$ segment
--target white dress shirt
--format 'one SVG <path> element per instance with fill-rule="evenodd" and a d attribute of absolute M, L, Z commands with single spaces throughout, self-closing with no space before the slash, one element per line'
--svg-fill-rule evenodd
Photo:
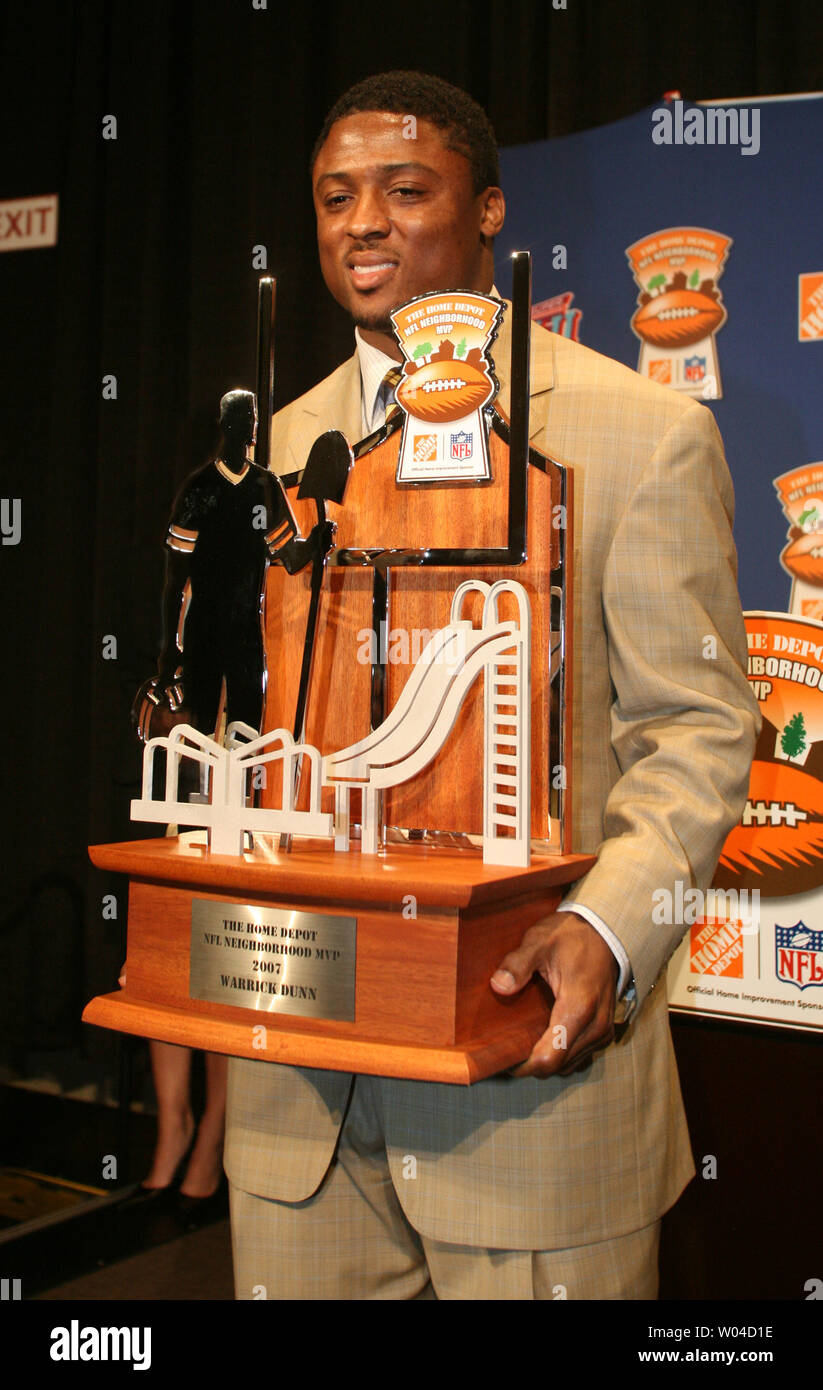
<path fill-rule="evenodd" d="M 390 357 L 379 349 L 365 342 L 356 327 L 355 336 L 361 376 L 361 420 L 364 437 L 379 429 L 385 423 L 386 409 L 386 393 L 381 389 L 384 378 L 388 371 L 401 365 L 396 359 Z"/>

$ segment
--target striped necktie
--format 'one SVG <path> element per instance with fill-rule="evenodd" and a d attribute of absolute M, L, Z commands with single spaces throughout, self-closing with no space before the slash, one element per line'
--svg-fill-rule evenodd
<path fill-rule="evenodd" d="M 396 403 L 395 392 L 403 378 L 403 372 L 399 366 L 390 368 L 382 379 L 381 390 L 386 409 L 386 426 L 402 415 L 402 408 Z"/>

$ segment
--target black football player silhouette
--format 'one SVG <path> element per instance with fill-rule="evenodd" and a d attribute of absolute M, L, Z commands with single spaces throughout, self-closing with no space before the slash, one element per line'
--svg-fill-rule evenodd
<path fill-rule="evenodd" d="M 306 539 L 301 536 L 278 476 L 252 462 L 249 456 L 257 431 L 256 399 L 251 391 L 233 390 L 221 398 L 219 419 L 222 438 L 219 456 L 191 474 L 182 485 L 174 504 L 166 538 L 166 570 L 163 598 L 163 638 L 156 677 L 142 685 L 132 709 L 139 734 L 144 740 L 184 720 L 211 737 L 215 734 L 224 682 L 226 726 L 237 720 L 260 730 L 266 681 L 262 626 L 262 600 L 266 564 L 279 562 L 291 575 L 331 548 L 334 524 L 319 521 Z"/>

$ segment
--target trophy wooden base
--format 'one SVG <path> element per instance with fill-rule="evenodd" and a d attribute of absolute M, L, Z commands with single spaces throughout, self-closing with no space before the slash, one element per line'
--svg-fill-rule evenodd
<path fill-rule="evenodd" d="M 548 1024 L 550 994 L 536 978 L 513 999 L 500 999 L 488 983 L 501 958 L 518 944 L 527 927 L 558 906 L 568 884 L 583 876 L 595 860 L 590 856 L 572 855 L 538 858 L 525 870 L 484 866 L 479 852 L 409 844 L 390 848 L 376 856 L 333 852 L 326 842 L 296 841 L 290 854 L 260 848 L 238 857 L 211 854 L 204 845 L 170 838 L 91 847 L 90 856 L 97 867 L 127 874 L 130 878 L 127 985 L 122 991 L 92 999 L 83 1014 L 84 1021 L 118 1031 L 260 1061 L 467 1085 L 522 1062 Z M 189 977 L 193 902 L 357 918 L 353 1021 L 304 1016 L 191 998 Z"/>

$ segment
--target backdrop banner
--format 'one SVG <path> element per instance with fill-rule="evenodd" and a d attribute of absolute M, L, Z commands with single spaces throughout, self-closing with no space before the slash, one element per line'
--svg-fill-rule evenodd
<path fill-rule="evenodd" d="M 670 1004 L 677 1009 L 802 1028 L 823 1029 L 823 714 L 823 536 L 823 419 L 819 405 L 823 383 L 823 261 L 818 218 L 809 216 L 809 174 L 823 145 L 823 98 L 812 96 L 701 104 L 672 99 L 616 123 L 565 138 L 503 150 L 503 180 L 511 210 L 496 283 L 507 291 L 505 260 L 514 248 L 529 247 L 534 257 L 535 317 L 552 330 L 579 341 L 709 406 L 718 419 L 735 488 L 739 583 L 749 639 L 749 677 L 765 718 L 743 816 L 724 847 L 712 892 L 698 893 L 687 884 L 662 887 L 652 909 L 661 922 L 677 920 L 688 929 L 669 969 Z"/>

